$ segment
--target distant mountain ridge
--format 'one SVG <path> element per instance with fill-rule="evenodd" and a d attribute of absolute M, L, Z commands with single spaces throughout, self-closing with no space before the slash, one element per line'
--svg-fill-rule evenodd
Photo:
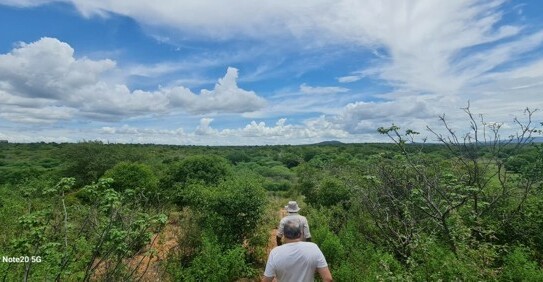
<path fill-rule="evenodd" d="M 346 144 L 342 142 L 337 140 L 330 140 L 328 141 L 324 141 L 317 143 L 312 144 L 314 145 L 335 145 Z"/>
<path fill-rule="evenodd" d="M 349 143 L 344 143 L 340 141 L 336 140 L 326 140 L 328 141 L 317 142 L 319 143 L 308 144 L 311 145 L 342 145 L 347 144 Z M 538 143 L 543 143 L 543 136 L 541 137 L 533 137 L 532 141 L 529 143 L 535 143 L 540 144 Z M 513 140 L 512 143 L 516 143 L 516 140 Z M 442 144 L 438 142 L 437 142 L 434 144 Z M 503 140 L 505 141 L 500 141 L 503 142 L 507 142 L 507 140 Z M 385 143 L 384 141 L 383 143 Z"/>

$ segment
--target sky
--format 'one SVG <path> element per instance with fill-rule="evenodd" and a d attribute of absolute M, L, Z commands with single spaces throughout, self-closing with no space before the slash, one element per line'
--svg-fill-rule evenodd
<path fill-rule="evenodd" d="M 435 141 L 427 126 L 437 131 L 444 130 L 439 117 L 444 115 L 450 127 L 459 134 L 470 126 L 464 109 L 468 106 L 478 120 L 481 114 L 487 124 L 500 124 L 503 136 L 516 132 L 514 119 L 526 121 L 525 109 L 541 109 L 533 115 L 534 123 L 543 122 L 543 2 L 536 0 L 521 1 L 489 0 L 480 1 L 398 0 L 316 0 L 278 1 L 162 0 L 0 0 L 0 139 L 12 142 L 77 142 L 95 140 L 112 143 L 145 143 L 191 145 L 249 145 L 308 144 L 331 140 L 349 143 L 389 142 L 376 128 L 395 125 L 420 132 L 420 137 Z"/>

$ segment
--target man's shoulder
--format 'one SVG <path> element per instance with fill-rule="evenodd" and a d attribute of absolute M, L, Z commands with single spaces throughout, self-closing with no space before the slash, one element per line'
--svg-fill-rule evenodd
<path fill-rule="evenodd" d="M 272 251 L 277 250 L 276 252 L 283 250 L 294 248 L 311 249 L 320 250 L 320 249 L 317 244 L 313 243 L 314 242 L 298 241 L 300 242 L 288 243 L 284 244 L 280 246 L 275 247 Z"/>
<path fill-rule="evenodd" d="M 312 242 L 308 242 L 300 241 L 302 242 L 289 243 L 278 246 L 273 249 L 270 254 L 270 257 L 283 257 L 286 255 L 288 256 L 294 252 L 303 254 L 303 256 L 307 258 L 312 257 L 318 257 L 322 256 L 322 252 L 316 244 Z"/>
<path fill-rule="evenodd" d="M 297 213 L 292 213 L 290 214 L 289 214 L 283 217 L 281 220 L 286 220 L 294 218 L 303 219 L 304 219 L 305 221 L 306 217 Z"/>
<path fill-rule="evenodd" d="M 301 242 L 299 242 L 301 246 L 305 248 L 320 249 L 316 243 L 303 241 Z"/>

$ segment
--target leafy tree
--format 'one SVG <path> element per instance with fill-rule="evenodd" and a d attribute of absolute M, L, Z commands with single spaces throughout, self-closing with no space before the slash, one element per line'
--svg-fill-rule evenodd
<path fill-rule="evenodd" d="M 254 176 L 247 176 L 243 175 L 223 181 L 216 187 L 199 184 L 191 185 L 187 190 L 186 198 L 189 202 L 189 206 L 200 213 L 202 224 L 214 232 L 223 244 L 228 245 L 239 244 L 253 235 L 253 233 L 259 223 L 264 211 L 266 199 L 266 195 L 261 183 L 256 181 Z"/>
<path fill-rule="evenodd" d="M 288 168 L 292 168 L 298 166 L 301 162 L 301 157 L 293 153 L 285 153 L 280 156 L 280 161 Z"/>
<path fill-rule="evenodd" d="M 245 162 L 249 162 L 251 159 L 249 155 L 244 151 L 240 150 L 236 150 L 228 154 L 227 158 L 232 164 L 236 165 L 239 163 Z"/>
<path fill-rule="evenodd" d="M 127 195 L 132 195 L 136 198 L 138 203 L 145 203 L 154 202 L 157 200 L 159 191 L 157 191 L 158 183 L 158 179 L 150 167 L 146 164 L 125 162 L 121 162 L 105 172 L 103 177 L 113 179 L 111 186 L 115 191 L 124 193 Z"/>
<path fill-rule="evenodd" d="M 322 181 L 319 186 L 315 203 L 320 205 L 327 206 L 331 206 L 339 204 L 343 204 L 346 206 L 351 198 L 351 194 L 349 188 L 343 183 L 335 179 L 331 178 L 327 178 Z"/>
<path fill-rule="evenodd" d="M 221 157 L 213 155 L 197 155 L 188 157 L 185 159 L 178 165 L 174 167 L 171 173 L 171 181 L 174 183 L 178 183 L 185 184 L 193 182 L 201 182 L 206 185 L 216 185 L 223 181 L 231 175 L 231 168 L 227 160 Z"/>
<path fill-rule="evenodd" d="M 107 170 L 111 168 L 117 163 L 121 161 L 129 161 L 133 162 L 142 160 L 143 156 L 134 152 L 135 148 L 124 145 L 112 144 L 104 144 L 99 141 L 89 141 L 75 144 L 67 144 L 65 149 L 61 153 L 61 158 L 65 160 L 67 164 L 64 172 L 64 176 L 76 178 L 76 186 L 82 186 L 97 181 Z"/>

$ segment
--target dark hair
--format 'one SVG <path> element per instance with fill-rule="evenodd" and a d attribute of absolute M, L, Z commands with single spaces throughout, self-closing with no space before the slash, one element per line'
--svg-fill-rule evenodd
<path fill-rule="evenodd" d="M 289 239 L 297 239 L 301 237 L 302 233 L 302 227 L 299 221 L 295 220 L 289 220 L 285 223 L 284 228 L 284 236 Z"/>

